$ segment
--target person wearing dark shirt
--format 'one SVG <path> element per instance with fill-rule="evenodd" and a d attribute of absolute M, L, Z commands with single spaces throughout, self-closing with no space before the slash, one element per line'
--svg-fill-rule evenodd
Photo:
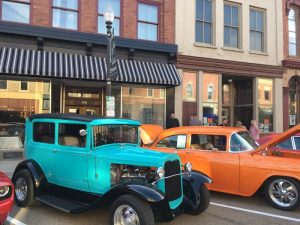
<path fill-rule="evenodd" d="M 223 119 L 221 124 L 218 125 L 220 126 L 228 126 L 228 120 L 229 119 L 225 118 Z"/>
<path fill-rule="evenodd" d="M 173 112 L 167 120 L 166 122 L 166 126 L 167 130 L 169 128 L 178 127 L 180 126 L 179 123 L 178 119 L 176 118 L 174 113 Z"/>

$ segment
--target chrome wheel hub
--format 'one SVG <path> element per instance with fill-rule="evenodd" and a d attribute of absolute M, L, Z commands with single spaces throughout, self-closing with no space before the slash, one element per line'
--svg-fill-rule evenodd
<path fill-rule="evenodd" d="M 133 208 L 127 205 L 120 205 L 116 210 L 114 214 L 114 225 L 138 225 L 140 224 L 138 215 L 137 214 Z"/>
<path fill-rule="evenodd" d="M 282 207 L 289 207 L 295 204 L 298 200 L 298 192 L 296 187 L 290 181 L 283 179 L 276 179 L 270 184 L 269 189 L 269 195 L 273 202 Z"/>
<path fill-rule="evenodd" d="M 27 193 L 27 184 L 24 178 L 20 177 L 21 178 L 18 178 L 16 182 L 15 189 L 16 196 L 19 201 L 24 201 L 26 199 Z"/>

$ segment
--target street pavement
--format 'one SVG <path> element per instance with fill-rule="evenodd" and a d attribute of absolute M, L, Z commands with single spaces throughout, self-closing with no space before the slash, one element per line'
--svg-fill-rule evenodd
<path fill-rule="evenodd" d="M 158 223 L 158 225 L 196 225 L 200 224 L 211 225 L 264 225 L 293 225 L 300 224 L 300 208 L 291 212 L 282 211 L 271 207 L 263 196 L 258 194 L 250 198 L 213 192 L 211 194 L 211 205 L 205 213 L 197 216 L 181 215 L 174 220 L 168 223 Z M 19 208 L 15 204 L 5 225 L 80 225 L 84 224 L 93 225 L 108 225 L 109 204 L 101 208 L 96 208 L 81 214 L 68 214 L 40 203 L 36 203 L 31 208 Z M 4 161 L 0 161 L 0 170 L 12 175 L 15 166 L 20 161 L 16 160 Z"/>

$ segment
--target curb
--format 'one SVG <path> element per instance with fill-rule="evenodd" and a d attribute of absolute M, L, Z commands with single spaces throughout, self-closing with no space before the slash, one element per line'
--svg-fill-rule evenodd
<path fill-rule="evenodd" d="M 13 159 L 22 159 L 24 155 L 24 149 L 20 149 L 6 150 L 0 149 L 0 160 Z"/>

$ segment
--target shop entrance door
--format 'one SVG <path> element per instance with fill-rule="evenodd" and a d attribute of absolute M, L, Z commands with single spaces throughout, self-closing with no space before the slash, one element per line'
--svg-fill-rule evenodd
<path fill-rule="evenodd" d="M 234 126 L 236 121 L 241 121 L 243 125 L 244 125 L 249 129 L 251 122 L 253 118 L 253 78 L 237 77 L 228 77 L 224 76 L 223 78 L 222 103 L 222 116 L 228 118 L 230 126 Z"/>

